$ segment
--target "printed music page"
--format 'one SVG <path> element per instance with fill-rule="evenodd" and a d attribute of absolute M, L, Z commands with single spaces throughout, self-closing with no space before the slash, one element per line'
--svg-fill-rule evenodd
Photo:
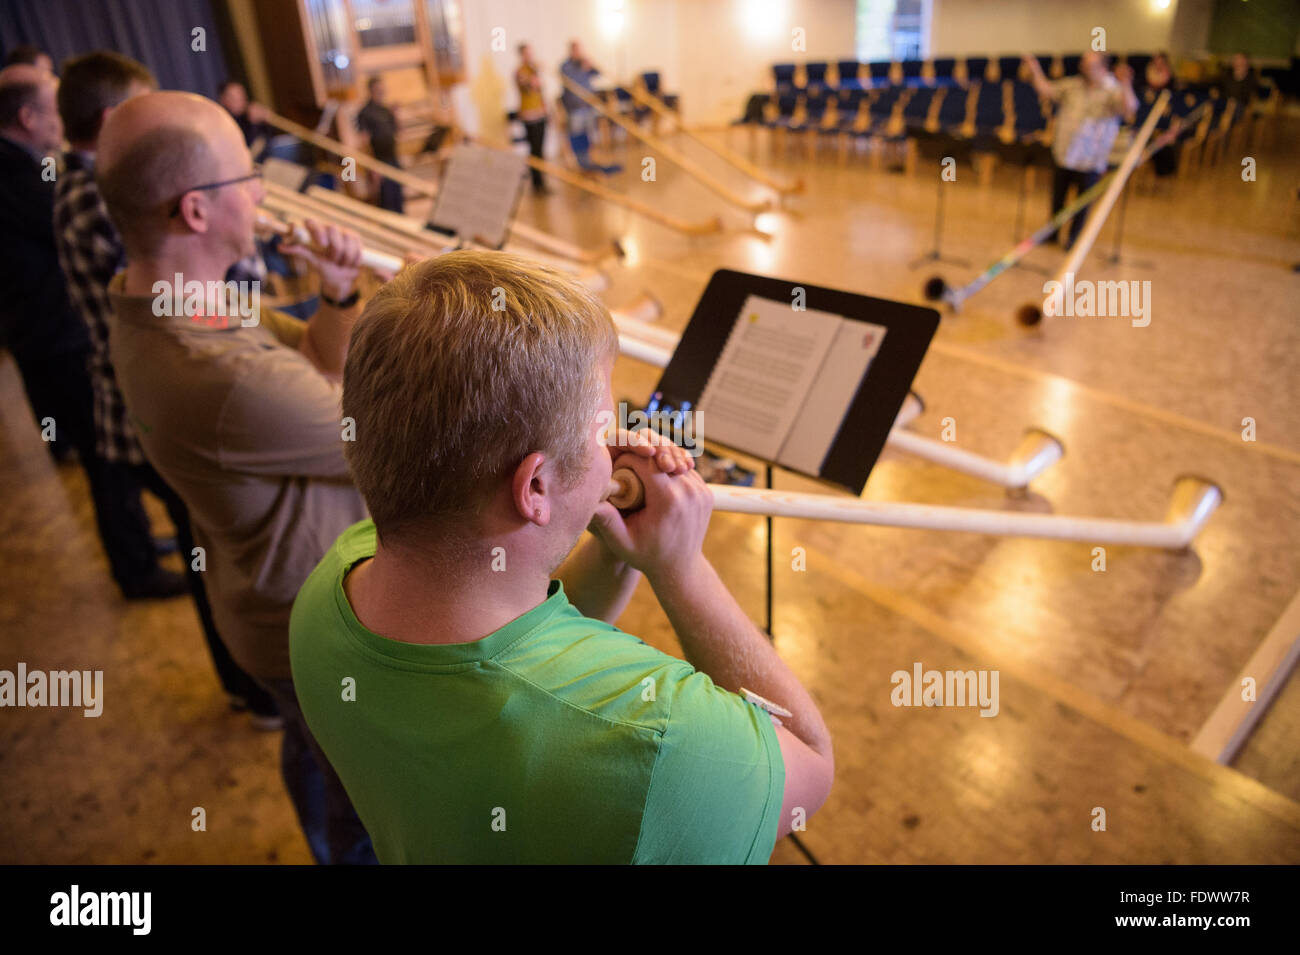
<path fill-rule="evenodd" d="M 480 241 L 492 247 L 498 247 L 505 241 L 526 170 L 526 159 L 518 154 L 461 143 L 453 150 L 444 180 L 439 189 L 429 224 L 457 235 L 467 241 Z"/>
<path fill-rule="evenodd" d="M 789 433 L 777 460 L 783 466 L 811 475 L 819 475 L 825 458 L 841 428 L 850 406 L 888 330 L 885 326 L 850 320 L 842 320 L 833 344 Z"/>
<path fill-rule="evenodd" d="M 699 402 L 703 437 L 775 462 L 841 326 L 846 320 L 830 313 L 811 310 L 794 311 L 789 304 L 750 295 L 745 302 Z"/>

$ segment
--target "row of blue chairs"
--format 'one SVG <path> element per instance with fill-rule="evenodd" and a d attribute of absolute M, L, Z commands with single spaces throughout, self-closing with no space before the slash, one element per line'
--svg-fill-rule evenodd
<path fill-rule="evenodd" d="M 939 135 L 962 139 L 1045 142 L 1053 106 L 1042 101 L 1031 84 L 1017 80 L 973 84 L 968 88 L 894 85 L 873 89 L 809 89 L 801 92 L 788 90 L 768 98 L 761 111 L 753 110 L 736 124 L 756 124 L 783 131 L 829 135 L 850 134 L 897 139 L 921 135 Z M 1157 125 L 1166 129 L 1175 117 L 1185 117 L 1208 98 L 1213 105 L 1206 124 L 1214 126 L 1221 122 L 1227 103 L 1211 86 L 1181 87 L 1173 98 L 1172 108 Z M 1157 98 L 1153 90 L 1139 95 L 1139 111 L 1134 123 L 1141 125 Z"/>
<path fill-rule="evenodd" d="M 819 61 L 802 64 L 785 63 L 772 65 L 775 92 L 833 89 L 840 91 L 895 86 L 950 86 L 983 81 L 987 79 L 1002 80 L 1023 79 L 1021 58 L 1018 54 L 998 57 L 977 56 L 936 58 L 928 60 L 878 61 L 865 63 L 855 60 Z M 1047 76 L 1054 78 L 1078 75 L 1081 55 L 1036 54 L 1035 58 Z M 1129 53 L 1116 58 L 1132 67 L 1139 84 L 1153 56 L 1147 53 Z"/>

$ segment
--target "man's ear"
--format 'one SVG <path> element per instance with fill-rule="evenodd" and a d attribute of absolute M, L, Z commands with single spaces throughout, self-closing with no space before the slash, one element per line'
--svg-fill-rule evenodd
<path fill-rule="evenodd" d="M 548 461 L 542 452 L 532 452 L 517 467 L 512 477 L 511 498 L 518 515 L 525 520 L 543 527 L 549 523 L 551 486 L 549 473 L 544 473 L 544 466 Z"/>
<path fill-rule="evenodd" d="M 194 233 L 205 233 L 209 230 L 211 223 L 209 200 L 204 192 L 192 191 L 185 194 L 180 201 L 180 218 Z"/>

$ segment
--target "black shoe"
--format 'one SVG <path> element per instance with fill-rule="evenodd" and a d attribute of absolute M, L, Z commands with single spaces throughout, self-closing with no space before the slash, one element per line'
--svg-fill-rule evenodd
<path fill-rule="evenodd" d="M 188 594 L 188 586 L 184 576 L 159 567 L 146 577 L 127 585 L 120 585 L 126 600 L 155 599 L 171 598 Z"/>

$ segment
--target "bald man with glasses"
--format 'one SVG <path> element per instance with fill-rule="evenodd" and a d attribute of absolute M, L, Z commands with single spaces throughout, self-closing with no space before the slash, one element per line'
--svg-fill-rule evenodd
<path fill-rule="evenodd" d="M 322 307 L 305 323 L 268 308 L 248 320 L 229 321 L 227 269 L 255 249 L 254 226 L 263 188 L 239 127 L 217 103 L 189 94 L 162 91 L 131 98 L 105 119 L 96 170 L 99 188 L 126 247 L 126 267 L 109 286 L 115 315 L 109 346 L 125 402 L 149 461 L 184 500 L 206 560 L 205 576 L 218 627 L 236 661 L 271 692 L 286 723 L 281 769 L 312 853 L 320 863 L 374 862 L 372 845 L 341 785 L 306 727 L 293 690 L 288 653 L 288 619 L 297 590 L 340 533 L 367 513 L 344 462 L 341 379 L 349 334 L 360 310 L 356 286 L 362 248 L 356 234 L 307 221 L 313 244 L 282 246 L 282 251 L 317 271 Z M 206 300 L 173 315 L 181 284 L 210 291 Z"/>

